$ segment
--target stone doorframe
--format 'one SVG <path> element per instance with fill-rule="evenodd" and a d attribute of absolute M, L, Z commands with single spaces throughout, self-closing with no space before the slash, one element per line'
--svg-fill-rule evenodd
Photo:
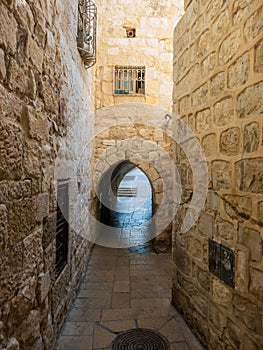
<path fill-rule="evenodd" d="M 174 195 L 173 189 L 174 181 L 173 139 L 162 129 L 162 123 L 167 112 L 160 108 L 143 104 L 131 103 L 133 104 L 120 105 L 101 109 L 97 111 L 93 158 L 94 162 L 93 175 L 94 205 L 98 206 L 99 201 L 98 188 L 101 179 L 110 168 L 118 166 L 122 162 L 129 162 L 133 164 L 144 172 L 148 178 L 152 186 L 154 211 L 158 236 L 156 238 L 156 249 L 164 251 L 169 250 L 171 246 L 171 223 L 173 219 Z"/>

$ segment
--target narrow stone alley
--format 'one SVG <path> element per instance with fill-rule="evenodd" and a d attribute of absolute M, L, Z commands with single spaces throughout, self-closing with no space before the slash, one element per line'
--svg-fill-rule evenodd
<path fill-rule="evenodd" d="M 0 350 L 202 350 L 263 350 L 263 0 L 0 0 Z"/>
<path fill-rule="evenodd" d="M 179 314 L 170 303 L 171 283 L 171 254 L 157 254 L 153 252 L 143 253 L 132 253 L 125 249 L 113 249 L 96 245 L 93 250 L 86 274 L 82 282 L 76 299 L 70 311 L 58 341 L 56 350 L 72 350 L 111 349 L 111 344 L 120 332 L 136 328 L 143 328 L 158 331 L 169 340 L 171 350 L 199 350 L 204 349 L 191 332 Z M 156 349 L 143 344 L 147 341 L 145 336 L 140 343 L 126 349 Z"/>

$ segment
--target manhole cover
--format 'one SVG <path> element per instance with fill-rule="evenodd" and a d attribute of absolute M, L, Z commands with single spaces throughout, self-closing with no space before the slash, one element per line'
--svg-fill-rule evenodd
<path fill-rule="evenodd" d="M 166 338 L 159 333 L 155 331 L 148 329 L 138 328 L 136 329 L 131 329 L 123 332 L 118 335 L 112 343 L 112 350 L 169 350 L 170 348 L 169 343 Z"/>

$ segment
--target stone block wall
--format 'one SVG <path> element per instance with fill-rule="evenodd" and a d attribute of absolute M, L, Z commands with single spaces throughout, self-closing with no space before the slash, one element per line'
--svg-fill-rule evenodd
<path fill-rule="evenodd" d="M 94 169 L 93 176 L 94 204 L 100 196 L 97 192 L 100 182 L 103 177 L 111 167 L 115 167 L 121 162 L 126 161 L 130 161 L 144 171 L 152 185 L 153 195 L 153 202 L 154 220 L 156 220 L 156 232 L 155 248 L 159 251 L 171 250 L 171 227 L 170 223 L 173 217 L 173 209 L 174 199 L 173 188 L 174 184 L 173 159 L 173 140 L 169 132 L 162 125 L 166 111 L 161 108 L 140 103 L 129 103 L 103 108 L 96 111 L 95 133 L 94 144 Z"/>
<path fill-rule="evenodd" d="M 262 327 L 263 283 L 262 239 L 263 235 L 262 209 L 263 197 L 263 63 L 263 8 L 261 0 L 214 0 L 210 1 L 194 0 L 188 5 L 185 14 L 174 30 L 174 111 L 192 128 L 202 147 L 209 169 L 209 189 L 206 204 L 196 225 L 187 234 L 180 234 L 180 222 L 189 205 L 193 180 L 184 185 L 184 191 L 189 194 L 183 203 L 174 223 L 175 235 L 173 245 L 173 302 L 183 313 L 189 323 L 209 349 L 233 349 L 254 350 L 263 348 Z M 209 238 L 214 243 L 230 249 L 234 255 L 234 288 L 227 284 L 209 268 Z M 178 148 L 176 154 L 177 163 L 187 169 L 191 167 Z M 210 249 L 210 259 L 215 258 Z"/>
<path fill-rule="evenodd" d="M 93 103 L 91 96 L 92 78 L 90 73 L 85 70 L 77 49 L 76 39 L 77 27 L 77 2 L 59 1 L 3 0 L 0 4 L 0 187 L 0 349 L 51 349 L 55 341 L 58 332 L 70 306 L 87 261 L 90 243 L 70 228 L 68 262 L 60 277 L 55 279 L 56 190 L 56 180 L 69 178 L 69 191 L 73 193 L 69 199 L 70 213 L 72 220 L 78 208 L 74 208 L 73 203 L 81 196 L 89 197 L 90 162 L 92 147 L 88 148 L 85 157 L 86 169 L 78 176 L 82 186 L 80 193 L 76 190 L 77 184 L 68 169 L 77 158 L 75 149 L 80 149 L 92 139 Z M 63 172 L 56 164 L 66 164 L 67 172 Z M 66 142 L 69 148 L 62 152 Z"/>
<path fill-rule="evenodd" d="M 183 13 L 183 0 L 177 1 L 175 3 L 169 0 L 135 0 L 131 1 L 123 0 L 98 0 L 96 3 L 98 7 L 98 57 L 95 72 L 96 77 L 95 90 L 96 97 L 95 104 L 97 109 L 118 104 L 133 102 L 139 102 L 158 106 L 170 110 L 172 109 L 172 69 L 173 35 L 171 31 Z M 113 86 L 114 68 L 115 65 L 124 66 L 146 66 L 146 90 L 145 95 L 115 95 Z M 127 38 L 126 29 L 136 29 L 136 37 L 132 38 Z"/>

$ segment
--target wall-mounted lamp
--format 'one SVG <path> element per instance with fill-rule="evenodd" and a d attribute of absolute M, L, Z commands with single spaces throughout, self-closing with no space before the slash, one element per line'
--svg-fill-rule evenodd
<path fill-rule="evenodd" d="M 166 114 L 164 117 L 164 119 L 162 125 L 164 128 L 167 128 L 169 124 L 169 123 L 172 118 L 169 114 Z"/>

